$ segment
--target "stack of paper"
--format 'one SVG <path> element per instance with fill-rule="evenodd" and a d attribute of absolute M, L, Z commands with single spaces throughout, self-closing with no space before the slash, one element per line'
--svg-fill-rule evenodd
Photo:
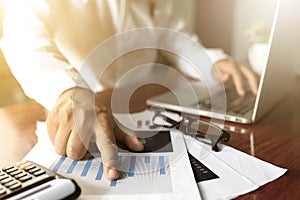
<path fill-rule="evenodd" d="M 273 165 L 225 145 L 221 146 L 222 151 L 218 152 L 212 151 L 210 146 L 202 142 L 200 142 L 185 134 L 185 140 L 187 151 L 207 168 L 215 174 L 216 174 L 218 178 L 214 178 L 210 180 L 201 181 L 197 183 L 202 199 L 212 200 L 217 199 L 230 199 L 252 191 L 267 183 L 272 181 L 283 175 L 287 170 Z M 124 114 L 119 114 L 115 116 L 121 124 L 133 130 L 137 131 L 141 129 L 145 130 L 149 129 L 149 121 L 151 122 L 154 115 L 154 111 L 145 110 L 144 112 L 136 113 L 132 115 Z M 178 120 L 176 115 L 171 113 L 167 114 L 174 119 Z"/>
<path fill-rule="evenodd" d="M 286 170 L 265 162 L 227 146 L 222 145 L 220 153 L 211 151 L 209 146 L 183 134 L 177 130 L 172 130 L 169 132 L 170 140 L 169 144 L 157 151 L 143 153 L 119 152 L 119 162 L 121 173 L 121 179 L 113 181 L 109 181 L 104 178 L 101 157 L 97 154 L 88 154 L 82 161 L 72 160 L 63 156 L 57 156 L 47 134 L 46 123 L 38 123 L 37 128 L 38 142 L 35 146 L 24 159 L 31 160 L 51 169 L 64 176 L 75 179 L 81 187 L 83 192 L 81 198 L 86 199 L 98 197 L 102 199 L 192 199 L 231 199 L 238 196 L 252 191 L 284 174 Z M 115 115 L 121 125 L 135 131 L 150 131 L 149 127 L 153 114 L 149 111 L 142 112 L 130 115 L 124 114 Z M 187 151 L 212 173 L 215 175 L 213 179 L 207 179 L 196 183 L 187 153 Z M 155 140 L 157 143 L 162 141 Z"/>

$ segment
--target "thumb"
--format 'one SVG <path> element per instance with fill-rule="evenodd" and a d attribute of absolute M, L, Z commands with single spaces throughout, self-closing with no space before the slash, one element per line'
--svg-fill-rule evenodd
<path fill-rule="evenodd" d="M 112 180 L 117 179 L 119 178 L 118 163 L 118 147 L 117 147 L 113 131 L 112 120 L 111 116 L 106 112 L 100 112 L 97 114 L 98 119 L 98 123 L 96 123 L 96 126 L 94 130 L 95 132 L 95 137 L 97 146 L 99 149 L 101 154 L 101 158 L 103 163 L 104 169 L 104 174 L 107 179 Z"/>

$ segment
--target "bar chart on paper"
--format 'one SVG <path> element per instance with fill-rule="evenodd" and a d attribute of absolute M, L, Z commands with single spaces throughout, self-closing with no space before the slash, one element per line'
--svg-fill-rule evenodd
<path fill-rule="evenodd" d="M 112 181 L 106 179 L 104 175 L 104 167 L 100 156 L 101 154 L 96 144 L 90 143 L 88 153 L 82 160 L 73 160 L 64 156 L 57 155 L 53 146 L 47 134 L 47 127 L 45 123 L 38 123 L 36 133 L 38 137 L 38 142 L 25 157 L 24 160 L 32 161 L 44 166 L 63 176 L 73 179 L 77 182 L 81 189 L 81 194 L 79 198 L 84 200 L 93 199 L 109 200 L 128 199 L 132 200 L 149 199 L 158 200 L 163 199 L 167 200 L 196 199 L 201 199 L 198 188 L 193 175 L 186 149 L 183 136 L 181 132 L 175 130 L 171 131 L 162 130 L 154 132 L 153 130 L 135 130 L 138 138 L 144 145 L 143 151 L 139 152 L 132 152 L 125 149 L 119 149 L 118 156 L 118 161 L 120 173 L 120 179 Z"/>
<path fill-rule="evenodd" d="M 169 157 L 165 155 L 134 154 L 128 153 L 129 155 L 123 154 L 118 157 L 119 161 L 119 166 L 121 173 L 120 179 L 111 181 L 107 180 L 104 176 L 104 171 L 103 164 L 100 157 L 95 158 L 89 154 L 84 160 L 73 160 L 63 156 L 58 156 L 51 168 L 54 171 L 62 175 L 76 180 L 80 186 L 84 186 L 83 194 L 91 195 L 98 194 L 136 194 L 137 192 L 145 194 L 149 193 L 163 193 L 172 192 L 172 181 L 170 171 L 170 166 Z"/>

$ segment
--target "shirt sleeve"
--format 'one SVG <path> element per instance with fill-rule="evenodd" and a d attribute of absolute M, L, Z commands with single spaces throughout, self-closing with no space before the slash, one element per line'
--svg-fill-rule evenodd
<path fill-rule="evenodd" d="M 1 47 L 6 60 L 13 74 L 20 84 L 27 96 L 34 99 L 46 108 L 50 110 L 52 109 L 57 99 L 63 91 L 75 86 L 88 87 L 87 85 L 79 75 L 76 69 L 70 65 L 64 56 L 60 52 L 52 38 L 52 34 L 49 25 L 42 17 L 49 17 L 50 13 L 50 8 L 41 1 L 19 1 L 11 0 L 7 6 L 6 15 L 4 21 L 4 33 L 1 43 Z M 39 15 L 43 12 L 45 16 Z"/>

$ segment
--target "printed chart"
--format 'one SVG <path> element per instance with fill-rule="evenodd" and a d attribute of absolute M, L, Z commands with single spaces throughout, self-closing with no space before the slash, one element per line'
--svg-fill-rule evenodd
<path fill-rule="evenodd" d="M 121 174 L 121 179 L 110 181 L 104 178 L 103 164 L 100 157 L 96 158 L 90 155 L 87 156 L 86 159 L 80 161 L 76 160 L 72 160 L 64 156 L 58 156 L 57 160 L 53 164 L 51 168 L 54 171 L 66 177 L 69 177 L 75 179 L 79 185 L 84 185 L 86 190 L 82 191 L 87 195 L 99 194 L 103 194 L 107 193 L 112 194 L 134 194 L 142 192 L 144 194 L 156 192 L 163 193 L 168 192 L 172 192 L 172 185 L 170 173 L 169 157 L 165 155 L 134 155 L 130 154 L 119 156 L 119 163 Z M 151 183 L 151 187 L 149 187 L 149 183 Z"/>
<path fill-rule="evenodd" d="M 143 152 L 132 152 L 127 150 L 119 151 L 118 158 L 119 169 L 121 173 L 120 179 L 113 181 L 107 180 L 104 175 L 104 167 L 101 160 L 100 153 L 97 146 L 91 144 L 91 148 L 89 148 L 89 152 L 82 160 L 73 160 L 67 157 L 57 155 L 53 146 L 47 134 L 47 128 L 45 123 L 38 123 L 36 132 L 38 137 L 38 142 L 26 156 L 23 160 L 30 160 L 46 167 L 64 176 L 75 180 L 81 188 L 81 195 L 79 199 L 94 199 L 109 200 L 127 199 L 134 200 L 147 199 L 156 200 L 163 199 L 167 200 L 196 199 L 201 199 L 198 188 L 193 175 L 182 134 L 176 130 L 172 131 L 161 130 L 157 131 L 140 129 L 136 130 L 137 136 L 145 146 Z"/>

